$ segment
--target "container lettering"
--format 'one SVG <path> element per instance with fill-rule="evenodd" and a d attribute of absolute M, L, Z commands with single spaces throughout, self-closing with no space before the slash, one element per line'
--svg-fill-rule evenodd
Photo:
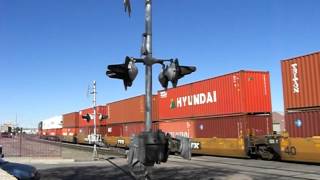
<path fill-rule="evenodd" d="M 191 149 L 194 149 L 199 150 L 200 148 L 200 142 L 191 142 Z"/>
<path fill-rule="evenodd" d="M 179 108 L 188 106 L 199 105 L 213 103 L 217 102 L 217 98 L 216 91 L 212 91 L 214 92 L 201 93 L 189 96 L 178 97 L 176 103 L 177 106 L 175 107 Z"/>
<path fill-rule="evenodd" d="M 293 80 L 293 93 L 298 93 L 300 92 L 299 88 L 299 84 L 298 80 L 299 82 L 298 73 L 298 64 L 296 63 L 292 64 L 291 65 L 292 73 L 293 77 L 292 82 Z"/>
<path fill-rule="evenodd" d="M 168 132 L 172 137 L 181 136 L 185 137 L 189 137 L 189 133 L 187 132 Z"/>

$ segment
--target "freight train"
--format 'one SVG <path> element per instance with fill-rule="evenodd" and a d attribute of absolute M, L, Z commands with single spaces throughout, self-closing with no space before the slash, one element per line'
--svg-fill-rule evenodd
<path fill-rule="evenodd" d="M 193 154 L 201 154 L 221 156 L 249 158 L 260 158 L 270 160 L 299 161 L 303 162 L 320 163 L 320 52 L 281 61 L 282 69 L 286 130 L 279 135 L 275 134 L 272 129 L 272 114 L 269 73 L 258 71 L 240 71 L 188 84 L 166 90 L 160 90 L 152 99 L 153 103 L 152 126 L 153 130 L 160 129 L 174 137 L 178 135 L 191 138 L 191 145 Z M 97 131 L 98 137 L 105 145 L 123 148 L 128 148 L 132 136 L 138 134 L 144 130 L 145 109 L 143 95 L 101 105 L 97 107 Z M 75 112 L 66 114 L 45 120 L 39 123 L 39 133 L 41 137 L 53 140 L 60 140 L 75 143 L 90 144 L 92 140 L 93 126 L 92 107 Z"/>

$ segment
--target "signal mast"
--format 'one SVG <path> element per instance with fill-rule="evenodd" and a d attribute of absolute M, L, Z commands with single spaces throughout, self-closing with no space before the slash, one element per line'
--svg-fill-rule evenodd
<path fill-rule="evenodd" d="M 190 74 L 196 70 L 196 67 L 192 66 L 180 66 L 178 59 L 157 59 L 152 57 L 152 0 L 145 0 L 145 33 L 142 34 L 143 42 L 141 49 L 141 57 L 139 58 L 130 57 L 126 56 L 123 64 L 108 65 L 106 73 L 107 77 L 123 80 L 125 90 L 131 86 L 138 73 L 138 70 L 135 64 L 138 63 L 143 63 L 145 66 L 145 131 L 138 135 L 132 138 L 128 155 L 128 159 L 129 167 L 133 168 L 137 164 L 139 163 L 147 167 L 153 166 L 155 163 L 160 164 L 160 162 L 166 162 L 168 158 L 170 151 L 180 152 L 182 157 L 189 159 L 191 158 L 191 146 L 189 138 L 181 137 L 171 138 L 171 136 L 165 133 L 160 130 L 156 132 L 152 131 L 152 69 L 153 64 L 158 64 L 162 65 L 162 69 L 158 77 L 161 85 L 165 89 L 167 89 L 169 80 L 174 88 L 178 85 L 178 80 L 186 75 Z M 131 7 L 130 0 L 124 0 L 125 11 L 131 16 Z M 145 172 L 146 178 L 148 177 L 148 171 Z"/>

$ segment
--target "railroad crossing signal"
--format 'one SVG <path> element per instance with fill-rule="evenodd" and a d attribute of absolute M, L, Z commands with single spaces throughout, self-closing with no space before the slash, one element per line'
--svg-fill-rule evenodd
<path fill-rule="evenodd" d="M 129 11 L 128 12 L 129 18 L 131 15 L 131 7 L 130 0 L 124 0 L 124 4 L 125 12 Z"/>
<path fill-rule="evenodd" d="M 160 130 L 153 132 L 144 132 L 132 138 L 128 155 L 128 163 L 131 165 L 139 162 L 146 166 L 153 166 L 156 162 L 156 164 L 160 164 L 162 162 L 167 162 L 170 152 L 180 153 L 178 154 L 185 159 L 191 159 L 191 143 L 189 138 L 181 136 L 177 136 L 176 138 L 172 138 L 170 135 L 165 133 Z"/>
<path fill-rule="evenodd" d="M 99 120 L 103 120 L 108 118 L 108 115 L 106 115 L 100 114 L 99 116 Z"/>
<path fill-rule="evenodd" d="M 127 87 L 131 87 L 133 82 L 136 77 L 138 73 L 138 70 L 135 65 L 135 61 L 134 59 L 127 56 L 126 56 L 124 64 L 120 64 L 108 65 L 108 70 L 106 71 L 106 75 L 111 78 L 122 79 L 124 84 L 125 90 L 127 90 Z"/>
<path fill-rule="evenodd" d="M 91 116 L 95 116 L 91 114 L 91 115 L 87 113 L 87 114 L 82 116 L 82 118 L 89 122 L 91 119 L 95 119 Z M 99 120 L 103 120 L 108 118 L 108 115 L 99 114 Z"/>
<path fill-rule="evenodd" d="M 176 87 L 179 79 L 195 71 L 197 67 L 191 66 L 180 66 L 178 59 L 163 60 L 154 58 L 152 56 L 152 0 L 145 0 L 145 31 L 143 34 L 143 43 L 141 49 L 141 58 L 130 58 L 127 56 L 124 64 L 119 64 L 109 65 L 106 74 L 109 77 L 123 80 L 125 89 L 132 86 L 132 84 L 138 73 L 138 69 L 136 68 L 135 63 L 143 63 L 145 66 L 145 131 L 137 135 L 132 138 L 129 150 L 128 159 L 129 167 L 133 168 L 137 163 L 141 163 L 145 166 L 153 166 L 155 163 L 166 162 L 170 152 L 179 152 L 183 158 L 191 159 L 191 146 L 190 139 L 188 138 L 175 139 L 161 131 L 152 131 L 152 66 L 155 64 L 161 64 L 163 68 L 159 76 L 159 80 L 163 88 L 167 88 L 169 80 L 171 82 L 173 87 Z M 125 12 L 127 9 L 130 17 L 131 9 L 130 0 L 124 0 Z M 165 62 L 170 62 L 170 64 L 166 66 Z M 148 170 L 144 175 L 148 176 Z"/>
<path fill-rule="evenodd" d="M 84 119 L 88 122 L 91 120 L 91 116 L 87 113 L 87 114 L 82 116 L 83 120 Z"/>
<path fill-rule="evenodd" d="M 153 166 L 156 162 L 156 164 L 160 164 L 162 162 L 166 162 L 168 158 L 170 152 L 169 149 L 169 140 L 170 136 L 165 134 L 160 129 L 159 131 L 153 132 L 143 132 L 133 138 L 131 143 L 130 145 L 130 149 L 128 155 L 128 162 L 131 166 L 131 164 L 135 164 L 135 162 L 139 162 L 146 166 Z"/>
<path fill-rule="evenodd" d="M 172 85 L 175 88 L 177 86 L 178 80 L 186 75 L 191 74 L 191 73 L 196 71 L 196 67 L 192 66 L 180 66 L 177 58 L 170 63 L 170 65 L 163 65 L 163 67 L 159 75 L 159 81 L 163 88 L 167 89 L 168 85 L 168 82 L 171 81 Z"/>

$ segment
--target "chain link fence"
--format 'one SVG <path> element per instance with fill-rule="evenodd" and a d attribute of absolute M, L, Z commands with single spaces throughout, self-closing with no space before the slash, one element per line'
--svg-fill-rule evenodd
<path fill-rule="evenodd" d="M 35 135 L 19 134 L 17 134 L 13 135 L 8 133 L 6 134 L 1 134 L 0 137 L 0 146 L 2 146 L 2 153 L 3 153 L 5 157 L 61 157 L 62 155 L 62 146 L 60 142 L 50 142 L 43 140 L 39 139 L 39 137 Z"/>

